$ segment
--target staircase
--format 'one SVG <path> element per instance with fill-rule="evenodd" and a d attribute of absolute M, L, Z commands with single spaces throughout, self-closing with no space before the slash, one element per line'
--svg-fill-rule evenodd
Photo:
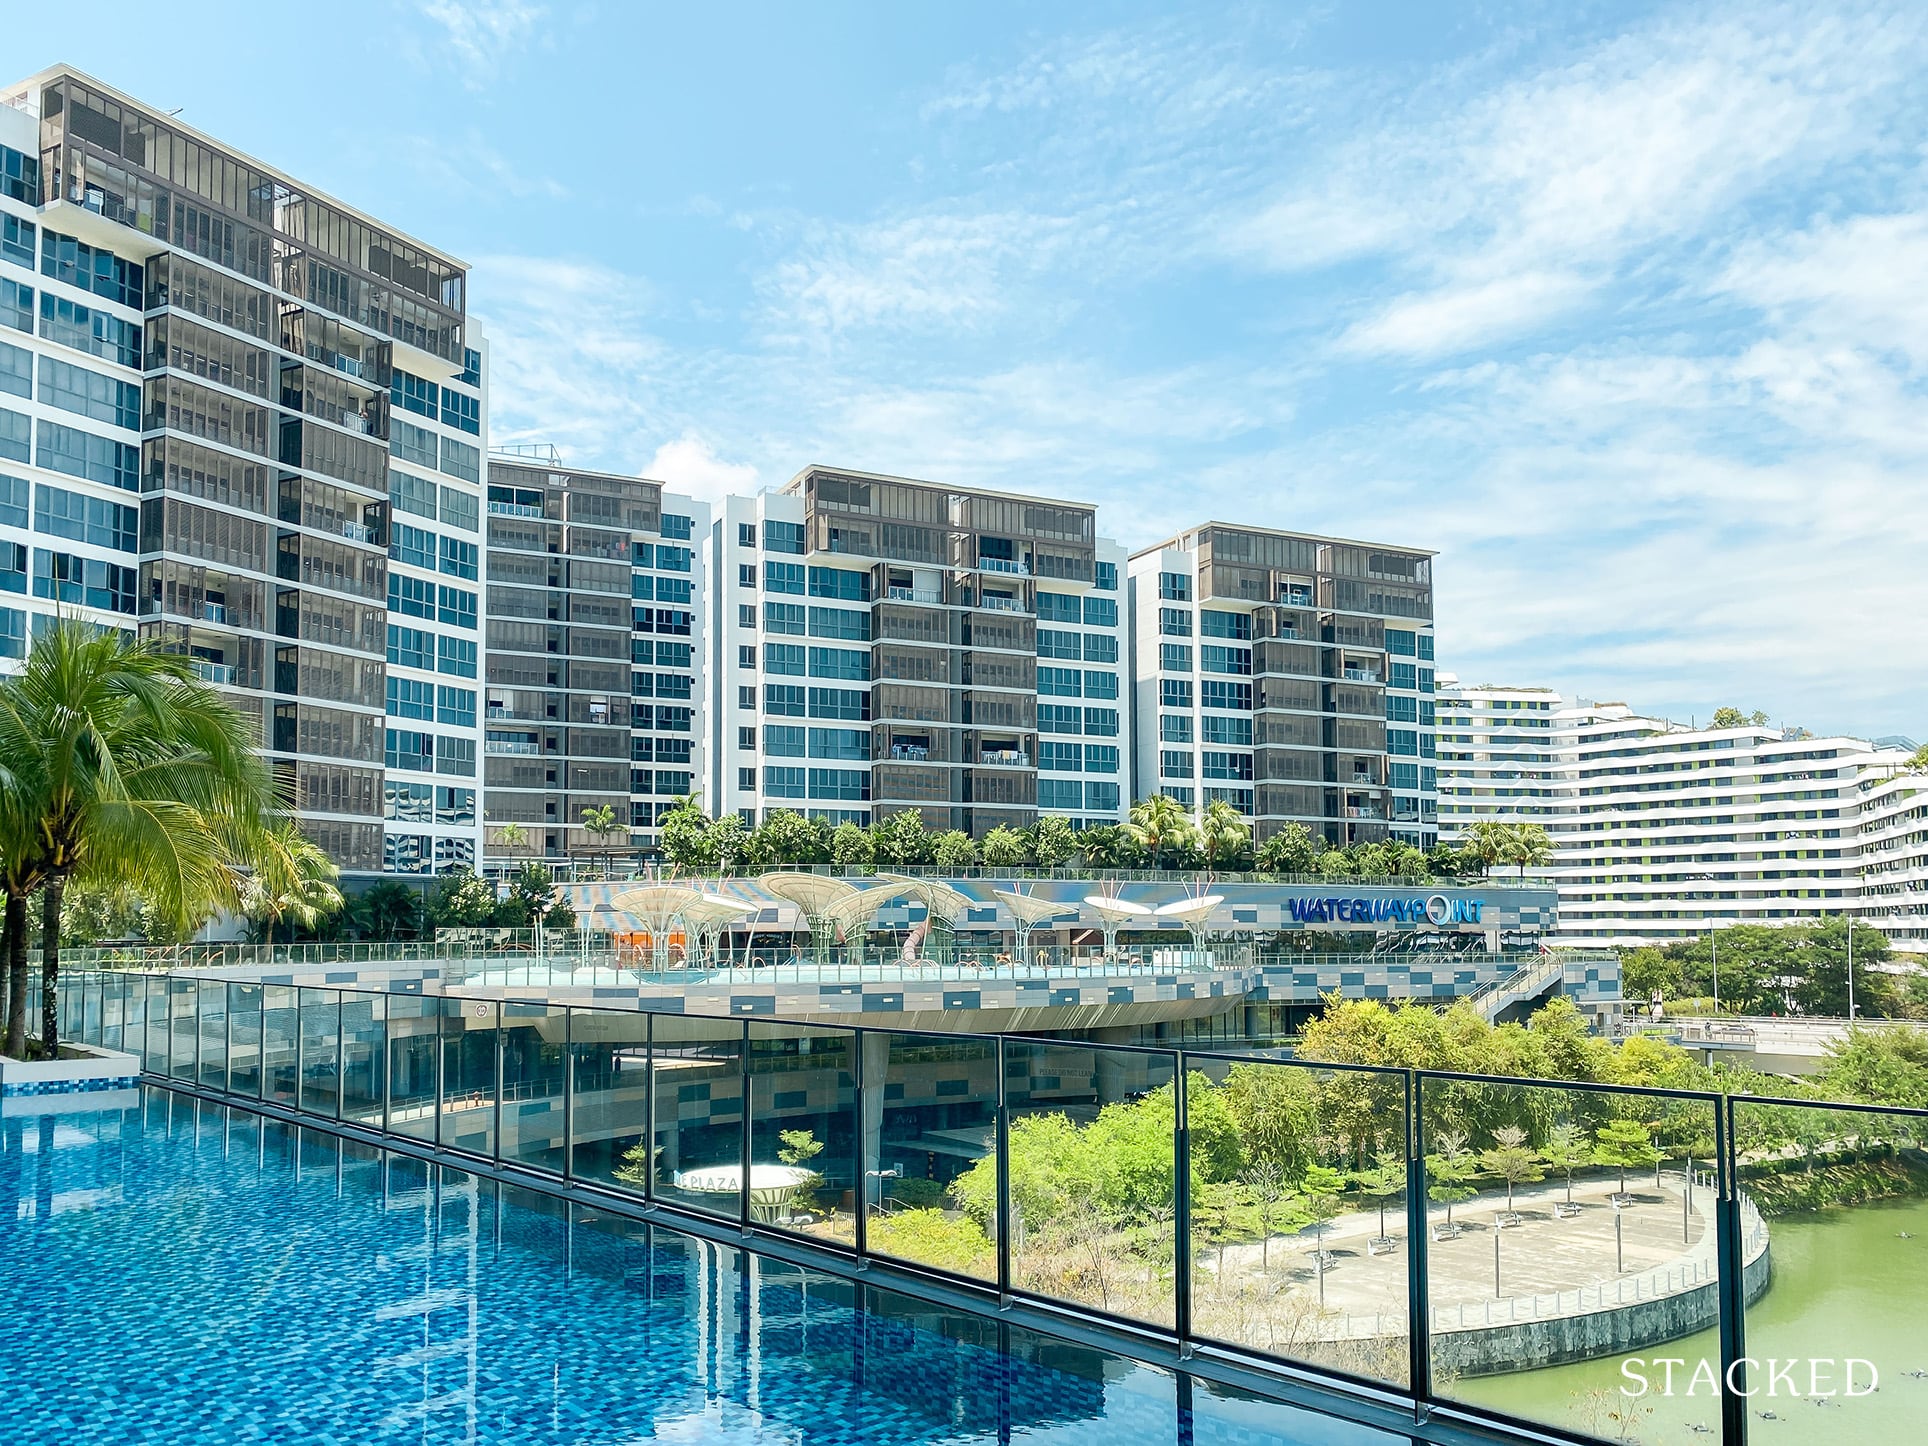
<path fill-rule="evenodd" d="M 1484 985 L 1467 997 L 1467 1001 L 1489 1023 L 1496 1022 L 1504 1011 L 1515 1004 L 1534 999 L 1557 987 L 1564 974 L 1564 963 L 1558 955 L 1540 955 L 1510 973 Z"/>

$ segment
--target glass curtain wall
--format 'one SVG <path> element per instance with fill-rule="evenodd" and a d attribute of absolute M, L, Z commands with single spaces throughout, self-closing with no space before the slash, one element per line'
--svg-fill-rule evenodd
<path fill-rule="evenodd" d="M 1911 1440 L 1928 1268 L 1924 1112 L 1621 1087 L 1520 1081 L 1024 1039 L 876 1031 L 119 974 L 62 981 L 79 1037 L 137 1048 L 153 1073 L 227 1087 L 553 1173 L 567 1156 L 575 1177 L 712 1215 L 982 1282 L 1211 1343 L 1385 1383 L 1443 1404 L 1581 1436 L 1663 1443 L 1732 1432 L 1743 1413 L 1774 1423 L 1794 1412 L 1828 1442 Z M 405 1184 L 390 1203 L 442 1213 L 453 1229 L 488 1230 L 494 1196 L 465 1180 L 452 1200 Z M 192 1098 L 152 1091 L 149 1115 L 185 1135 L 204 1114 Z M 290 1169 L 345 1169 L 342 1151 L 324 1140 L 291 1156 Z M 1726 1362 L 1746 1356 L 1748 1403 L 1715 1395 Z M 228 1123 L 196 1148 L 259 1148 L 262 1133 Z M 1652 1372 L 1675 1360 L 1671 1392 Z"/>
<path fill-rule="evenodd" d="M 567 1150 L 565 1108 L 568 1011 L 561 1007 L 510 1002 L 501 1005 L 501 1110 L 498 1145 L 501 1159 L 557 1176 L 563 1172 Z"/>
<path fill-rule="evenodd" d="M 1170 1328 L 1175 1325 L 1174 1242 L 1178 1184 L 1175 1055 L 1011 1039 L 1004 1044 L 1004 1086 L 1008 1121 L 1010 1280 L 1016 1289 Z M 998 1161 L 988 1156 L 960 1177 L 953 1190 L 969 1217 L 992 1234 L 995 1228 Z M 1203 1187 L 1195 1154 L 1192 1175 L 1194 1195 Z"/>
<path fill-rule="evenodd" d="M 752 1022 L 748 1027 L 748 1068 L 750 1088 L 750 1210 L 756 1223 L 854 1246 L 859 1157 L 855 1035 L 845 1030 Z"/>
<path fill-rule="evenodd" d="M 985 1281 L 997 1281 L 996 1213 L 982 1204 L 980 1163 L 995 1156 L 1001 1086 L 996 1039 L 947 1037 L 867 1031 L 860 1037 L 866 1245 L 870 1251 Z M 974 1210 L 965 1205 L 974 1192 L 979 1200 Z"/>
<path fill-rule="evenodd" d="M 706 1213 L 739 1220 L 743 1207 L 743 1025 L 737 1021 L 659 1015 L 655 1017 L 650 1062 L 653 1127 L 651 1174 L 653 1197 Z"/>
<path fill-rule="evenodd" d="M 442 1065 L 438 1138 L 440 1144 L 484 1157 L 495 1153 L 500 1047 L 498 1027 L 499 1006 L 491 1001 L 462 998 L 441 998 L 441 1040 Z"/>
<path fill-rule="evenodd" d="M 1193 1192 L 1191 1217 L 1193 1329 L 1197 1334 L 1282 1359 L 1309 1363 L 1404 1387 L 1411 1376 L 1406 1277 L 1411 1264 L 1406 1214 L 1407 1088 L 1404 1072 L 1262 1060 L 1188 1055 L 1187 1100 Z"/>
<path fill-rule="evenodd" d="M 340 1006 L 341 1068 L 340 1117 L 377 1129 L 384 1124 L 387 1056 L 385 1023 L 387 996 L 364 993 L 342 993 Z"/>
<path fill-rule="evenodd" d="M 650 1074 L 648 1047 L 651 1016 L 642 1013 L 575 1009 L 569 1012 L 571 1088 L 571 1173 L 577 1178 L 646 1196 L 651 1178 L 651 1130 L 648 1098 Z"/>

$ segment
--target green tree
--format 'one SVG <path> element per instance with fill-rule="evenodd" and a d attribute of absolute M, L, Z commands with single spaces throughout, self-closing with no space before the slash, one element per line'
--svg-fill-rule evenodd
<path fill-rule="evenodd" d="M 466 868 L 455 868 L 443 875 L 428 903 L 428 916 L 434 928 L 487 928 L 497 923 L 498 894 L 495 884 Z M 416 891 L 405 885 L 395 885 L 407 892 L 408 916 L 418 915 Z M 391 912 L 384 907 L 385 916 L 398 922 L 404 916 L 399 907 Z M 386 931 L 377 937 L 400 937 Z"/>
<path fill-rule="evenodd" d="M 527 832 L 520 823 L 508 822 L 497 828 L 495 834 L 495 841 L 499 848 L 512 853 L 521 849 L 527 843 Z"/>
<path fill-rule="evenodd" d="M 1138 846 L 1121 827 L 1115 824 L 1103 824 L 1082 830 L 1077 836 L 1079 851 L 1086 865 L 1095 869 L 1111 869 L 1131 867 L 1138 857 Z"/>
<path fill-rule="evenodd" d="M 1038 867 L 1049 869 L 1057 867 L 1077 854 L 1079 845 L 1077 834 L 1068 821 L 1060 817 L 1048 815 L 1039 818 L 1029 829 L 1029 851 Z"/>
<path fill-rule="evenodd" d="M 1573 1171 L 1589 1162 L 1591 1158 L 1584 1131 L 1578 1124 L 1570 1121 L 1562 1121 L 1551 1128 L 1541 1149 L 1541 1156 L 1552 1167 L 1564 1172 L 1567 1204 L 1572 1204 Z"/>
<path fill-rule="evenodd" d="M 358 928 L 366 937 L 377 940 L 414 940 L 422 935 L 425 923 L 425 900 L 413 886 L 394 879 L 384 879 L 373 884 L 354 901 L 353 909 Z M 488 926 L 492 917 L 492 910 L 480 916 L 479 926 Z M 433 904 L 426 904 L 428 926 L 433 927 Z M 480 881 L 488 891 L 493 901 L 493 889 L 484 881 Z"/>
<path fill-rule="evenodd" d="M 112 878 L 143 898 L 158 916 L 183 927 L 239 903 L 238 870 L 268 856 L 260 843 L 277 810 L 273 789 L 247 718 L 195 674 L 190 659 L 119 631 L 63 619 L 35 640 L 21 672 L 0 682 L 0 818 L 11 819 L 0 845 L 29 851 L 36 861 L 42 902 L 42 1050 L 58 1050 L 60 926 L 63 896 L 69 882 Z"/>
<path fill-rule="evenodd" d="M 988 832 L 982 840 L 981 853 L 984 864 L 991 867 L 1003 868 L 1019 866 L 1024 860 L 1026 850 L 1024 837 L 1020 832 L 1006 825 L 999 825 Z"/>
<path fill-rule="evenodd" d="M 1522 878 L 1529 867 L 1541 867 L 1551 862 L 1554 856 L 1551 840 L 1544 828 L 1538 824 L 1521 822 L 1506 825 L 1503 855 L 1503 862 L 1517 866 Z"/>
<path fill-rule="evenodd" d="M 828 838 L 810 821 L 794 810 L 780 809 L 769 812 L 756 831 L 752 852 L 768 867 L 781 869 L 826 864 L 831 861 Z"/>
<path fill-rule="evenodd" d="M 1205 806 L 1199 837 L 1209 867 L 1216 869 L 1233 869 L 1243 862 L 1250 843 L 1251 823 L 1225 800 L 1213 800 Z"/>
<path fill-rule="evenodd" d="M 1478 1172 L 1479 1165 L 1469 1148 L 1467 1135 L 1460 1129 L 1443 1129 L 1434 1134 L 1435 1152 L 1425 1158 L 1429 1200 L 1447 1205 L 1446 1224 L 1451 1227 L 1453 1206 L 1477 1193 L 1470 1182 Z"/>
<path fill-rule="evenodd" d="M 1163 868 L 1167 859 L 1181 844 L 1190 842 L 1192 826 L 1183 806 L 1170 796 L 1160 793 L 1133 804 L 1126 830 L 1145 852 L 1152 868 Z"/>
<path fill-rule="evenodd" d="M 1271 873 L 1304 874 L 1312 872 L 1320 844 L 1303 824 L 1289 821 L 1259 844 L 1255 860 L 1258 870 Z"/>
<path fill-rule="evenodd" d="M 719 874 L 726 876 L 733 875 L 752 850 L 751 831 L 739 814 L 730 812 L 709 821 L 704 830 L 704 854 L 712 861 Z"/>
<path fill-rule="evenodd" d="M 1481 1168 L 1486 1175 L 1504 1181 L 1507 1188 L 1507 1211 L 1514 1211 L 1514 1191 L 1518 1184 L 1536 1182 L 1544 1178 L 1538 1153 L 1529 1147 L 1527 1132 L 1518 1126 L 1507 1125 L 1493 1131 L 1494 1146 L 1480 1153 Z"/>
<path fill-rule="evenodd" d="M 1375 1154 L 1373 1167 L 1355 1173 L 1353 1178 L 1363 1194 L 1377 1202 L 1379 1219 L 1378 1235 L 1382 1239 L 1387 1238 L 1385 1212 L 1391 1200 L 1405 1191 L 1407 1176 L 1406 1161 L 1390 1151 L 1382 1151 Z"/>
<path fill-rule="evenodd" d="M 928 864 L 933 856 L 933 844 L 920 810 L 907 808 L 877 820 L 872 830 L 874 859 L 877 868 L 900 869 Z"/>
<path fill-rule="evenodd" d="M 1357 872 L 1355 856 L 1345 849 L 1329 848 L 1316 855 L 1313 864 L 1313 871 L 1322 878 L 1333 879 L 1353 877 Z"/>
<path fill-rule="evenodd" d="M 338 885 L 339 869 L 320 847 L 304 835 L 295 820 L 284 819 L 263 829 L 260 844 L 266 866 L 253 869 L 241 886 L 240 910 L 264 929 L 266 941 L 272 946 L 278 926 L 286 919 L 298 930 L 312 930 L 344 908 L 344 897 Z"/>
<path fill-rule="evenodd" d="M 1818 1080 L 1835 1097 L 1868 1103 L 1928 1109 L 1928 1034 L 1909 1027 L 1870 1028 L 1856 1025 L 1826 1047 L 1826 1063 Z"/>
<path fill-rule="evenodd" d="M 868 869 L 876 863 L 873 837 L 871 832 L 847 820 L 837 825 L 832 836 L 830 846 L 831 859 L 834 864 L 846 870 Z"/>
<path fill-rule="evenodd" d="M 493 922 L 499 927 L 517 927 L 538 923 L 549 929 L 574 929 L 576 922 L 575 912 L 561 895 L 548 868 L 532 861 L 524 864 L 510 882 L 506 898 L 497 907 Z M 520 918 L 505 917 L 505 912 L 513 908 Z"/>
<path fill-rule="evenodd" d="M 597 841 L 598 851 L 602 856 L 602 868 L 606 872 L 616 852 L 614 840 L 628 833 L 627 821 L 619 817 L 616 807 L 612 804 L 581 808 L 581 821 L 586 831 Z"/>
<path fill-rule="evenodd" d="M 961 830 L 953 829 L 939 834 L 935 841 L 934 856 L 937 866 L 950 871 L 959 871 L 973 867 L 978 863 L 978 847 L 968 834 Z"/>
<path fill-rule="evenodd" d="M 686 872 L 704 872 L 715 867 L 715 860 L 708 835 L 709 818 L 703 813 L 698 797 L 692 794 L 684 797 L 658 818 L 659 848 L 663 856 L 674 868 Z"/>
<path fill-rule="evenodd" d="M 1796 1009 L 1805 1014 L 1841 1018 L 1848 1016 L 1849 940 L 1850 922 L 1846 916 L 1834 915 L 1793 930 L 1794 959 L 1791 972 L 1798 978 L 1792 995 Z M 1892 1017 L 1900 1011 L 1900 996 L 1892 975 L 1870 969 L 1870 965 L 1888 962 L 1893 952 L 1885 935 L 1875 928 L 1859 923 L 1852 925 L 1853 994 L 1856 1016 Z"/>
<path fill-rule="evenodd" d="M 1651 1141 L 1652 1129 L 1648 1123 L 1630 1119 L 1608 1121 L 1595 1131 L 1593 1158 L 1596 1163 L 1617 1169 L 1619 1173 L 1619 1193 L 1626 1194 L 1626 1173 L 1629 1168 L 1656 1165 L 1662 1157 Z"/>
<path fill-rule="evenodd" d="M 1469 862 L 1484 876 L 1495 866 L 1510 861 L 1511 836 L 1507 824 L 1483 820 L 1470 825 L 1464 830 L 1459 849 L 1460 856 Z"/>
<path fill-rule="evenodd" d="M 1276 1167 L 1283 1180 L 1299 1180 L 1312 1162 L 1319 1129 L 1319 1103 L 1317 1085 L 1311 1072 L 1267 1064 L 1233 1065 L 1221 1090 L 1247 1158 Z"/>
<path fill-rule="evenodd" d="M 1769 717 L 1765 711 L 1755 710 L 1751 713 L 1746 713 L 1739 709 L 1728 705 L 1715 709 L 1711 726 L 1716 729 L 1729 729 L 1750 726 L 1762 727 L 1767 725 Z"/>

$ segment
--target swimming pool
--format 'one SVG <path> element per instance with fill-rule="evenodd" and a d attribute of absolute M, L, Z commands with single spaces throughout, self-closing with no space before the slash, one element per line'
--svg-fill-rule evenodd
<path fill-rule="evenodd" d="M 196 1446 L 248 1441 L 346 1446 L 385 1441 L 630 1446 L 659 1442 L 803 1446 L 1002 1442 L 1271 1446 L 1275 1443 L 1390 1445 L 1408 1438 L 1237 1393 L 989 1318 L 965 1314 L 316 1131 L 149 1086 L 130 1109 L 8 1118 L 0 1129 L 0 1442 Z"/>

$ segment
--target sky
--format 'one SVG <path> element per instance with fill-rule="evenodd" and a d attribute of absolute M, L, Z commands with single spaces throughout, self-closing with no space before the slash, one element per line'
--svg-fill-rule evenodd
<path fill-rule="evenodd" d="M 1688 721 L 1729 703 L 1819 732 L 1928 736 L 1928 86 L 1928 8 L 1916 5 L 1330 4 L 655 5 L 604 0 L 339 0 L 327 7 L 173 3 L 93 1 L 84 27 L 53 6 L 18 6 L 0 35 L 0 74 L 66 61 L 473 264 L 469 315 L 491 346 L 493 441 L 552 443 L 577 464 L 643 474 L 706 497 L 779 484 L 811 462 L 1098 502 L 1106 532 L 1134 549 L 1211 518 L 1435 548 L 1439 665 L 1468 681 L 1547 686 Z"/>

